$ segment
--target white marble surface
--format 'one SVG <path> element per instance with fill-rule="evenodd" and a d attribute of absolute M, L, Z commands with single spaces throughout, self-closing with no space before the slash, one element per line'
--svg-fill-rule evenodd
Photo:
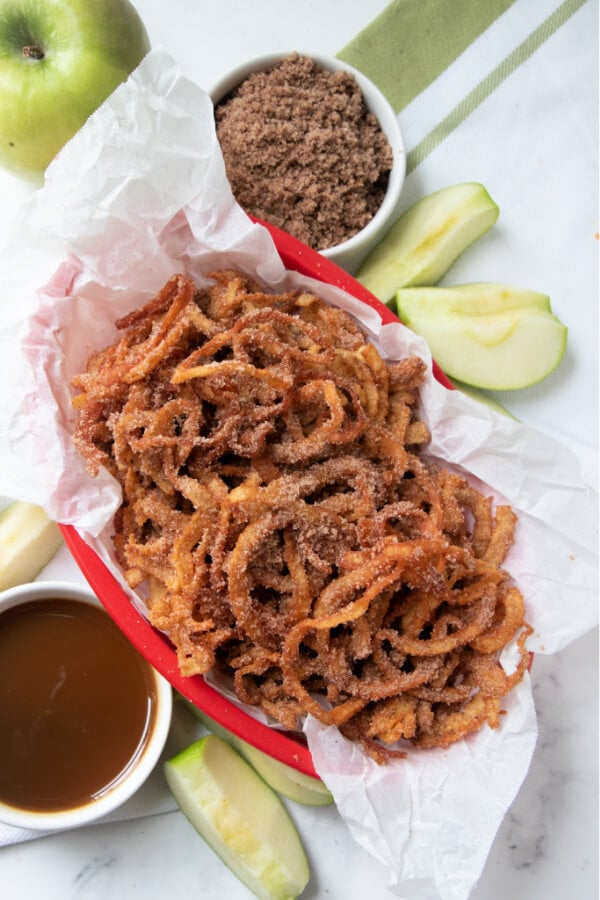
<path fill-rule="evenodd" d="M 597 633 L 585 635 L 557 656 L 536 658 L 532 673 L 540 733 L 531 769 L 494 842 L 483 874 L 471 900 L 561 900 L 568 897 L 589 900 L 598 896 L 598 833 L 597 774 L 598 770 Z M 104 900 L 200 898 L 249 898 L 248 892 L 232 877 L 177 811 L 105 824 L 0 848 L 0 899 L 5 900 Z M 207 89 L 229 68 L 248 56 L 280 49 L 296 49 L 335 54 L 386 4 L 381 0 L 305 0 L 301 3 L 261 0 L 245 4 L 235 0 L 136 0 L 154 45 L 161 45 L 178 59 L 185 73 Z M 309 809 L 289 804 L 306 845 L 313 874 L 305 898 L 395 897 L 386 886 L 386 871 L 350 839 L 334 808 Z M 8 226 L 8 212 L 27 196 L 29 187 L 0 173 L 0 235 Z M 82 578 L 64 549 L 44 575 L 48 577 Z M 180 713 L 173 736 L 173 746 L 186 741 L 195 726 Z M 159 771 L 147 790 L 155 793 L 158 804 L 169 803 Z M 573 410 L 572 418 L 563 425 L 567 437 L 577 438 L 579 410 Z M 552 430 L 550 420 L 539 419 L 532 403 L 531 424 Z M 595 468 L 593 448 L 585 463 Z M 518 412 L 527 421 L 528 406 Z"/>

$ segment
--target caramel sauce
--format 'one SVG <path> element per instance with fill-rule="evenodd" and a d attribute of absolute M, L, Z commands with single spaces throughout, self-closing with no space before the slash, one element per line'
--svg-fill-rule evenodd
<path fill-rule="evenodd" d="M 79 601 L 58 598 L 30 602 L 13 608 L 0 615 L 0 801 L 15 807 L 47 812 L 75 808 L 103 795 L 125 774 L 143 750 L 152 727 L 156 694 L 151 668 L 102 609 Z"/>

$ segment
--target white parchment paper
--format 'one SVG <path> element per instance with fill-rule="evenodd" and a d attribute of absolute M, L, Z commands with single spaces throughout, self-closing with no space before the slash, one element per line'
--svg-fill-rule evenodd
<path fill-rule="evenodd" d="M 356 315 L 384 355 L 397 358 L 415 352 L 430 362 L 426 344 L 402 326 L 381 326 L 376 314 L 339 290 L 285 271 L 266 229 L 251 223 L 232 198 L 214 131 L 211 98 L 181 74 L 173 59 L 155 49 L 64 149 L 48 171 L 45 184 L 25 205 L 1 257 L 0 352 L 0 493 L 42 504 L 54 519 L 75 525 L 114 571 L 109 536 L 111 519 L 121 499 L 118 488 L 108 473 L 91 480 L 72 446 L 71 377 L 83 368 L 91 352 L 115 340 L 114 320 L 152 296 L 174 272 L 184 271 L 202 284 L 212 269 L 237 266 L 277 292 L 301 283 Z M 341 814 L 357 841 L 390 868 L 390 888 L 406 900 L 464 900 L 477 880 L 498 827 L 525 776 L 535 744 L 536 724 L 529 678 L 510 695 L 500 729 L 485 729 L 448 749 L 411 753 L 408 759 L 380 768 L 335 731 L 308 718 L 305 729 L 317 771 L 332 791 Z M 509 500 L 520 516 L 517 539 L 506 564 L 526 597 L 528 618 L 536 630 L 528 645 L 536 652 L 555 652 L 597 623 L 596 493 L 584 478 L 574 454 L 551 439 L 440 386 L 430 375 L 421 392 L 422 416 L 434 433 L 430 453 L 471 473 L 492 495 Z"/>

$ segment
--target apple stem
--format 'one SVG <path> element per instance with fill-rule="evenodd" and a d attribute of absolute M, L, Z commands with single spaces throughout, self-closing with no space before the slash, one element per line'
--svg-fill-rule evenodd
<path fill-rule="evenodd" d="M 29 45 L 22 48 L 22 54 L 25 58 L 37 60 L 40 60 L 44 58 L 44 52 L 39 46 L 35 45 Z"/>

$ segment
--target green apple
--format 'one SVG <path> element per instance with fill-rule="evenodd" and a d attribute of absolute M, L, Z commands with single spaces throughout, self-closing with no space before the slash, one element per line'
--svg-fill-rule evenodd
<path fill-rule="evenodd" d="M 251 745 L 246 744 L 243 748 L 239 748 L 239 742 L 235 742 L 238 748 L 247 761 L 251 764 L 266 783 L 280 794 L 298 803 L 308 806 L 326 806 L 333 804 L 333 796 L 322 782 L 298 771 L 263 753 Z"/>
<path fill-rule="evenodd" d="M 0 590 L 5 590 L 11 587 L 33 580 L 55 554 L 62 541 L 62 536 L 58 525 L 52 521 L 41 507 L 21 501 L 14 501 L 0 516 Z"/>
<path fill-rule="evenodd" d="M 469 385 L 467 385 L 455 379 L 451 379 L 454 387 L 471 399 L 480 403 L 485 406 L 502 415 L 516 421 L 516 417 L 494 398 L 491 397 L 480 390 Z"/>
<path fill-rule="evenodd" d="M 488 282 L 478 282 L 446 287 L 425 287 L 403 288 L 398 290 L 389 305 L 397 310 L 402 306 L 417 303 L 424 314 L 452 313 L 474 315 L 486 315 L 490 313 L 522 308 L 533 308 L 551 312 L 550 300 L 548 296 L 539 292 L 510 285 Z"/>
<path fill-rule="evenodd" d="M 434 359 L 450 377 L 479 388 L 494 390 L 513 390 L 528 387 L 549 375 L 561 361 L 566 349 L 567 329 L 550 311 L 534 307 L 518 307 L 482 314 L 465 314 L 422 305 L 412 291 L 411 296 L 398 297 L 398 312 L 404 323 L 427 340 Z"/>
<path fill-rule="evenodd" d="M 229 868 L 256 896 L 265 900 L 286 900 L 297 897 L 303 890 L 309 880 L 309 866 L 299 835 L 282 802 L 254 770 L 231 746 L 213 734 L 194 743 L 165 763 L 164 770 L 168 785 L 182 811 L 198 832 Z"/>
<path fill-rule="evenodd" d="M 402 214 L 363 262 L 356 276 L 361 283 L 383 302 L 391 301 L 397 289 L 410 286 L 435 285 L 443 276 L 458 257 L 476 240 L 490 229 L 498 217 L 498 207 L 480 183 L 461 183 L 446 187 L 423 198 Z"/>
<path fill-rule="evenodd" d="M 265 754 L 224 728 L 188 701 L 184 700 L 188 708 L 201 722 L 207 729 L 235 748 L 253 767 L 268 785 L 280 794 L 296 802 L 310 806 L 321 806 L 330 805 L 333 801 L 332 795 L 321 781 L 296 770 Z"/>
<path fill-rule="evenodd" d="M 0 0 L 0 164 L 18 173 L 31 176 L 41 174 L 63 146 L 80 128 L 88 118 L 141 61 L 150 47 L 146 30 L 137 12 L 128 0 Z"/>

